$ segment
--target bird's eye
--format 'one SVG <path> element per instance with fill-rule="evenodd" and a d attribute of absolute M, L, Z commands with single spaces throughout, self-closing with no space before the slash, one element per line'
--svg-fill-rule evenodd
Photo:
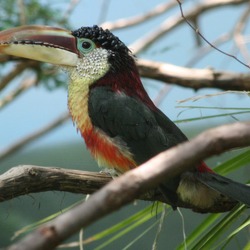
<path fill-rule="evenodd" d="M 91 43 L 86 41 L 82 42 L 82 48 L 85 49 L 89 49 L 91 47 Z"/>
<path fill-rule="evenodd" d="M 96 48 L 96 46 L 94 42 L 89 39 L 85 38 L 78 38 L 77 42 L 77 46 L 79 50 L 82 54 L 86 54 L 90 52 L 94 49 Z"/>

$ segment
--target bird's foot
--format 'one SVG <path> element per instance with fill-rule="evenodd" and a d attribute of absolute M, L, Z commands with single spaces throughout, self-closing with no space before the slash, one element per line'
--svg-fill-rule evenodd
<path fill-rule="evenodd" d="M 119 176 L 121 174 L 114 169 L 108 168 L 104 168 L 104 169 L 99 172 L 102 173 L 103 173 L 107 175 L 112 177 L 113 179 Z"/>

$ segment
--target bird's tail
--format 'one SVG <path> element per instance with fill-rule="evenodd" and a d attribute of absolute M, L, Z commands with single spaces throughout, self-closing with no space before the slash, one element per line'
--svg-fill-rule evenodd
<path fill-rule="evenodd" d="M 220 192 L 220 193 L 229 197 L 232 199 L 244 204 L 250 207 L 250 186 L 236 182 L 223 176 L 210 172 L 206 172 L 208 173 L 201 173 L 197 174 L 196 178 L 205 185 L 215 190 Z"/>

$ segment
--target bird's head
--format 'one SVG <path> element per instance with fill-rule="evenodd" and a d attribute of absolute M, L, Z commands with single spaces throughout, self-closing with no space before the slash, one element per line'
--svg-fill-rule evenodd
<path fill-rule="evenodd" d="M 76 91 L 81 84 L 89 87 L 104 86 L 110 87 L 115 91 L 123 92 L 130 96 L 133 96 L 140 99 L 151 107 L 155 108 L 142 85 L 133 55 L 124 43 L 117 37 L 108 30 L 104 30 L 96 25 L 92 27 L 83 27 L 72 32 L 64 29 L 46 26 L 22 26 L 6 30 L 0 32 L 0 53 L 20 57 L 36 60 L 53 64 L 63 68 L 68 72 Z"/>
<path fill-rule="evenodd" d="M 89 79 L 91 83 L 95 82 L 107 73 L 117 73 L 125 71 L 125 70 L 129 72 L 135 67 L 134 59 L 129 50 L 119 39 L 108 30 L 104 30 L 100 27 L 96 26 L 90 27 L 83 27 L 72 32 L 64 29 L 45 26 L 22 26 L 0 32 L 0 53 L 31 59 L 54 64 L 60 66 L 69 71 L 72 78 L 82 78 Z"/>

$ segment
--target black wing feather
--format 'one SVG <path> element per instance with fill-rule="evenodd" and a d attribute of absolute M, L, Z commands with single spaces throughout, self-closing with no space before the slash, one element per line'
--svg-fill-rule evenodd
<path fill-rule="evenodd" d="M 216 190 L 225 195 L 234 199 L 235 200 L 245 204 L 250 207 L 250 186 L 236 182 L 223 176 L 213 173 L 198 173 L 197 176 L 198 180 L 209 187 Z"/>
<path fill-rule="evenodd" d="M 111 137 L 117 137 L 125 143 L 134 156 L 134 160 L 138 163 L 138 165 L 148 160 L 157 154 L 183 141 L 187 140 L 184 134 L 178 129 L 174 123 L 170 120 L 158 109 L 152 110 L 141 101 L 133 97 L 128 96 L 121 92 L 113 92 L 111 88 L 107 87 L 96 87 L 91 89 L 89 95 L 89 115 L 93 124 Z"/>

